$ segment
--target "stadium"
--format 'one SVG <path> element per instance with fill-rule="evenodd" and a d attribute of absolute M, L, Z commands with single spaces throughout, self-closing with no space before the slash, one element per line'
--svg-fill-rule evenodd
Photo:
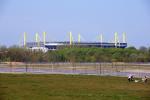
<path fill-rule="evenodd" d="M 23 47 L 24 47 L 34 50 L 41 50 L 45 52 L 49 50 L 56 50 L 66 47 L 89 47 L 87 48 L 91 47 L 106 48 L 126 48 L 127 46 L 126 37 L 124 32 L 123 34 L 123 38 L 122 42 L 119 42 L 118 34 L 116 32 L 114 38 L 114 42 L 103 42 L 103 38 L 101 34 L 100 38 L 100 42 L 81 42 L 80 37 L 80 35 L 78 35 L 78 41 L 73 41 L 73 37 L 71 31 L 70 34 L 70 41 L 64 41 L 54 42 L 56 41 L 51 42 L 47 42 L 46 39 L 46 32 L 44 32 L 43 35 L 43 41 L 40 41 L 39 38 L 38 33 L 36 33 L 36 41 L 34 42 L 26 42 L 26 33 L 24 33 L 24 43 Z"/>

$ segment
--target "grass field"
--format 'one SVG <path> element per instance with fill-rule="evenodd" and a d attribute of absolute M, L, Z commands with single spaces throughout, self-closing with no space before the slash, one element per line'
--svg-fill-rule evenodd
<path fill-rule="evenodd" d="M 127 78 L 119 77 L 115 77 L 107 76 L 103 77 L 97 76 L 92 76 L 72 75 L 41 75 L 21 74 L 0 74 L 0 100 L 150 100 L 150 84 L 149 80 L 147 84 L 143 83 L 132 83 L 134 82 L 128 83 Z"/>

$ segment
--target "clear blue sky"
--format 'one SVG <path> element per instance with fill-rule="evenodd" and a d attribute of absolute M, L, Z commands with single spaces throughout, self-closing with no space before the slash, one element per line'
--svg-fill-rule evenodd
<path fill-rule="evenodd" d="M 77 40 L 77 34 L 81 32 L 82 40 L 87 41 L 98 41 L 97 37 L 99 33 L 103 33 L 104 41 L 108 42 L 113 41 L 114 32 L 118 32 L 121 39 L 122 32 L 126 32 L 127 36 L 127 39 L 129 46 L 133 46 L 137 47 L 144 46 L 150 47 L 150 0 L 0 0 L 0 45 L 8 45 L 8 46 L 21 43 L 23 36 L 23 32 L 27 32 L 28 37 L 28 41 L 35 41 L 34 36 L 35 32 L 39 32 L 42 38 L 42 32 L 45 31 L 47 32 L 47 40 L 52 41 L 56 40 L 58 41 L 69 40 L 67 32 L 72 32 L 75 40 Z"/>

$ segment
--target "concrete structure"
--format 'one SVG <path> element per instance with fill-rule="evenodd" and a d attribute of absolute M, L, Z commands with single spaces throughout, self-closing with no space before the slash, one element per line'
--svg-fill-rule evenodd
<path fill-rule="evenodd" d="M 70 40 L 69 41 L 51 42 L 46 42 L 46 32 L 43 32 L 43 42 L 41 42 L 40 38 L 38 34 L 39 33 L 36 33 L 35 38 L 35 42 L 26 42 L 26 33 L 24 33 L 24 42 L 23 46 L 30 49 L 35 50 L 41 50 L 45 52 L 49 50 L 55 50 L 60 49 L 66 47 L 92 47 L 107 48 L 126 48 L 127 46 L 126 40 L 126 36 L 124 32 L 123 35 L 122 42 L 119 41 L 118 33 L 116 31 L 114 37 L 114 42 L 103 42 L 103 37 L 101 33 L 100 37 L 100 41 L 98 42 L 81 42 L 81 37 L 79 33 L 78 36 L 78 41 L 73 41 L 73 37 L 71 32 L 70 31 L 69 36 Z"/>
<path fill-rule="evenodd" d="M 127 43 L 113 43 L 101 42 L 103 43 L 99 42 L 79 42 L 81 43 L 77 42 L 73 42 L 70 46 L 70 41 L 65 41 L 63 42 L 46 42 L 44 45 L 44 42 L 38 42 L 40 43 L 34 42 L 28 42 L 26 45 L 27 48 L 32 48 L 30 49 L 37 47 L 41 48 L 39 47 L 45 48 L 49 50 L 55 50 L 65 47 L 92 47 L 107 48 L 123 48 L 127 47 Z"/>

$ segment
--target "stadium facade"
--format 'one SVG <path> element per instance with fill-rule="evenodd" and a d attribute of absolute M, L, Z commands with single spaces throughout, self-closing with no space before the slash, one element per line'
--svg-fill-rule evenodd
<path fill-rule="evenodd" d="M 121 42 L 119 42 L 118 36 L 116 32 L 115 35 L 114 42 L 103 42 L 102 37 L 102 36 L 101 34 L 100 41 L 101 42 L 81 42 L 80 39 L 80 34 L 78 37 L 78 41 L 73 41 L 72 33 L 70 31 L 70 41 L 65 41 L 59 42 L 61 41 L 57 42 L 58 41 L 54 42 L 46 42 L 46 33 L 43 33 L 43 42 L 41 42 L 38 38 L 38 34 L 36 34 L 36 41 L 34 42 L 26 42 L 26 35 L 24 32 L 24 44 L 23 46 L 30 49 L 35 50 L 41 50 L 45 52 L 49 50 L 56 50 L 66 47 L 89 47 L 87 48 L 91 47 L 106 48 L 126 48 L 127 46 L 126 38 L 124 37 L 126 37 L 124 33 L 123 36 L 123 41 Z"/>
<path fill-rule="evenodd" d="M 71 46 L 69 41 L 64 41 L 66 42 L 46 42 L 45 44 L 42 42 L 36 43 L 38 42 L 27 42 L 26 47 L 34 50 L 36 49 L 40 49 L 45 51 L 50 50 L 56 50 L 66 47 L 89 47 L 87 48 L 91 47 L 106 48 L 125 48 L 127 47 L 127 43 L 115 43 L 101 42 L 103 43 L 99 42 L 79 42 L 81 43 L 77 42 L 73 42 Z"/>

